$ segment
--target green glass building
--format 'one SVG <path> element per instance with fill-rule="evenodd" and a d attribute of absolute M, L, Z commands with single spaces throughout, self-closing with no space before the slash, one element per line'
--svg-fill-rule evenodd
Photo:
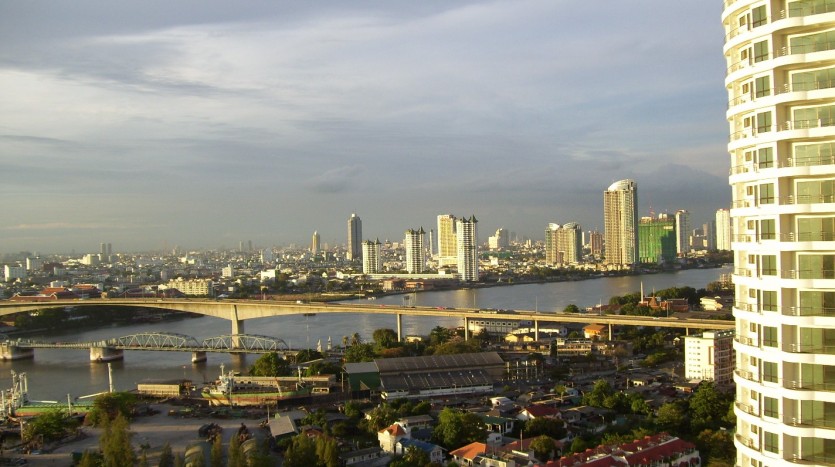
<path fill-rule="evenodd" d="M 671 262 L 675 260 L 677 253 L 677 241 L 675 223 L 675 218 L 663 218 L 659 219 L 649 218 L 642 218 L 638 227 L 639 263 L 652 264 Z"/>

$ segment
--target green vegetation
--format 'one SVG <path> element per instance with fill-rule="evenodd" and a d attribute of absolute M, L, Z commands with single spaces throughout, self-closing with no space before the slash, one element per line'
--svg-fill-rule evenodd
<path fill-rule="evenodd" d="M 24 441 L 31 441 L 46 442 L 58 440 L 63 438 L 74 431 L 79 424 L 77 420 L 67 416 L 65 411 L 60 409 L 55 409 L 44 413 L 36 417 L 24 425 L 21 436 Z"/>
<path fill-rule="evenodd" d="M 101 394 L 95 398 L 93 407 L 86 416 L 85 423 L 95 426 L 103 426 L 108 422 L 120 415 L 125 419 L 129 419 L 133 413 L 136 403 L 136 395 L 125 392 L 109 393 Z"/>
<path fill-rule="evenodd" d="M 464 412 L 445 407 L 439 414 L 437 423 L 432 435 L 433 441 L 446 449 L 453 449 L 477 441 L 482 441 L 486 435 L 485 429 L 479 416 L 471 412 Z"/>
<path fill-rule="evenodd" d="M 291 370 L 288 362 L 274 351 L 260 356 L 249 369 L 249 374 L 252 376 L 267 376 L 271 377 L 280 376 L 286 376 L 291 374 Z"/>

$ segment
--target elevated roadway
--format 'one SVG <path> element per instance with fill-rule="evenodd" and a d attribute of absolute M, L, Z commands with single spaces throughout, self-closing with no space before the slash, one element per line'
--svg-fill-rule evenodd
<path fill-rule="evenodd" d="M 402 316 L 412 316 L 458 318 L 464 320 L 464 328 L 467 333 L 470 319 L 529 320 L 533 322 L 536 333 L 542 323 L 574 323 L 607 325 L 611 329 L 615 325 L 662 327 L 684 329 L 689 334 L 690 329 L 717 330 L 735 329 L 734 321 L 695 318 L 667 317 L 656 318 L 642 316 L 577 314 L 573 313 L 522 311 L 491 311 L 476 309 L 437 307 L 414 307 L 357 303 L 305 303 L 269 300 L 245 300 L 116 298 L 111 299 L 61 300 L 38 302 L 0 301 L 0 316 L 30 311 L 71 306 L 124 307 L 141 307 L 193 313 L 229 320 L 232 325 L 232 335 L 244 334 L 244 320 L 282 316 L 327 313 L 358 313 L 396 316 L 396 332 L 402 340 Z"/>

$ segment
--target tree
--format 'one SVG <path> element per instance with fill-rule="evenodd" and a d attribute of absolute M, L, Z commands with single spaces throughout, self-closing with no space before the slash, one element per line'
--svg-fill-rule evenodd
<path fill-rule="evenodd" d="M 316 449 L 314 441 L 305 434 L 299 434 L 292 438 L 292 442 L 285 452 L 283 467 L 310 467 L 318 464 L 318 459 L 316 453 Z"/>
<path fill-rule="evenodd" d="M 570 452 L 573 453 L 581 452 L 585 451 L 588 447 L 588 442 L 583 439 L 583 438 L 578 436 L 574 438 L 570 447 Z"/>
<path fill-rule="evenodd" d="M 346 363 L 352 363 L 373 361 L 375 357 L 374 348 L 373 344 L 367 344 L 359 343 L 349 347 L 345 352 L 344 359 Z"/>
<path fill-rule="evenodd" d="M 85 450 L 78 464 L 78 467 L 98 467 L 101 465 L 101 461 L 100 456 L 96 453 L 90 450 Z"/>
<path fill-rule="evenodd" d="M 565 437 L 567 433 L 563 420 L 541 417 L 526 420 L 524 427 L 524 435 L 528 437 L 545 436 L 555 439 L 561 439 Z"/>
<path fill-rule="evenodd" d="M 295 359 L 296 363 L 302 363 L 323 358 L 322 353 L 316 350 L 310 349 L 301 349 L 296 355 Z"/>
<path fill-rule="evenodd" d="M 697 446 L 704 462 L 712 461 L 717 462 L 724 461 L 730 463 L 734 461 L 736 452 L 731 432 L 724 430 L 715 430 L 706 429 L 699 433 L 695 443 Z"/>
<path fill-rule="evenodd" d="M 614 391 L 609 383 L 605 380 L 600 379 L 595 382 L 592 391 L 584 394 L 583 399 L 584 404 L 596 407 L 604 407 L 604 399 L 614 393 Z"/>
<path fill-rule="evenodd" d="M 542 462 L 546 462 L 552 457 L 556 450 L 553 439 L 545 435 L 540 435 L 530 442 L 529 449 L 533 450 L 536 458 Z"/>
<path fill-rule="evenodd" d="M 678 434 L 683 423 L 684 422 L 685 412 L 677 402 L 669 402 L 664 404 L 657 410 L 656 417 L 656 423 L 662 430 L 666 430 L 673 434 Z"/>
<path fill-rule="evenodd" d="M 561 402 L 567 392 L 567 388 L 565 385 L 561 384 L 557 384 L 554 388 L 554 392 L 560 396 Z"/>
<path fill-rule="evenodd" d="M 54 409 L 39 415 L 24 425 L 24 429 L 21 435 L 24 440 L 41 439 L 45 441 L 53 441 L 63 438 L 70 430 L 74 430 L 78 425 L 78 422 L 74 419 L 66 416 L 65 411 L 58 409 Z"/>
<path fill-rule="evenodd" d="M 93 407 L 88 414 L 87 418 L 93 426 L 104 425 L 105 419 L 112 420 L 118 415 L 122 415 L 126 420 L 130 417 L 136 404 L 136 396 L 130 393 L 124 392 L 114 392 L 102 394 L 96 397 L 94 401 Z"/>
<path fill-rule="evenodd" d="M 227 455 L 227 467 L 245 467 L 246 463 L 243 454 L 240 443 L 240 440 L 238 436 L 232 436 L 229 447 Z"/>
<path fill-rule="evenodd" d="M 433 440 L 447 449 L 451 449 L 483 439 L 486 433 L 481 420 L 478 416 L 470 412 L 462 412 L 454 410 L 450 408 L 444 408 L 439 415 L 437 424 L 433 433 Z"/>
<path fill-rule="evenodd" d="M 377 329 L 373 332 L 373 339 L 376 344 L 378 348 L 383 349 L 390 348 L 400 343 L 397 334 L 394 330 L 386 328 L 381 328 Z"/>
<path fill-rule="evenodd" d="M 451 331 L 447 328 L 441 326 L 437 326 L 430 331 L 429 342 L 430 346 L 436 346 L 444 343 L 448 341 L 452 336 Z"/>
<path fill-rule="evenodd" d="M 731 399 L 719 393 L 712 381 L 704 381 L 698 387 L 692 396 L 689 401 L 689 407 L 692 420 L 692 425 L 694 432 L 709 428 L 718 428 L 728 411 L 728 406 L 733 403 Z"/>
<path fill-rule="evenodd" d="M 108 467 L 112 467 L 133 465 L 136 459 L 136 455 L 131 444 L 131 435 L 127 418 L 120 413 L 111 421 L 106 419 L 100 439 L 100 447 L 103 457 L 104 465 Z"/>
<path fill-rule="evenodd" d="M 424 467 L 430 464 L 430 459 L 428 454 L 415 446 L 408 446 L 402 457 L 395 458 L 389 465 L 389 467 Z"/>
<path fill-rule="evenodd" d="M 380 430 L 391 425 L 398 418 L 398 413 L 390 404 L 382 403 L 368 413 L 368 428 L 371 433 L 375 434 Z"/>
<path fill-rule="evenodd" d="M 466 341 L 456 338 L 456 339 L 448 341 L 435 347 L 433 355 L 447 355 L 480 352 L 482 349 L 475 340 Z"/>
<path fill-rule="evenodd" d="M 569 304 L 564 308 L 563 312 L 566 313 L 579 313 L 580 311 L 579 307 L 575 304 Z"/>
<path fill-rule="evenodd" d="M 215 436 L 212 444 L 210 456 L 210 463 L 211 467 L 223 467 L 223 448 L 221 436 Z"/>
<path fill-rule="evenodd" d="M 319 460 L 319 464 L 325 467 L 340 467 L 339 450 L 336 440 L 329 437 L 321 436 L 316 439 L 315 446 L 316 455 Z"/>
<path fill-rule="evenodd" d="M 163 447 L 160 456 L 158 467 L 173 467 L 174 463 L 174 456 L 169 442 L 166 442 Z"/>
<path fill-rule="evenodd" d="M 291 373 L 288 362 L 275 352 L 271 352 L 260 356 L 249 370 L 249 374 L 252 376 L 267 376 L 271 377 L 280 376 L 285 376 Z"/>

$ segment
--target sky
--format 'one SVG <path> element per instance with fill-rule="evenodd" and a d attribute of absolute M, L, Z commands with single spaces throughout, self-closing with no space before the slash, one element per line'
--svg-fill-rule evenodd
<path fill-rule="evenodd" d="M 720 7 L 697 0 L 584 1 L 580 0 L 313 2 L 200 0 L 123 2 L 29 0 L 0 2 L 0 252 L 98 252 L 100 242 L 110 242 L 118 252 L 170 249 L 232 248 L 249 240 L 257 247 L 308 243 L 314 229 L 328 245 L 347 242 L 347 219 L 355 212 L 363 221 L 363 238 L 400 241 L 406 228 L 435 228 L 437 215 L 477 216 L 481 241 L 501 228 L 541 241 L 547 223 L 579 222 L 586 230 L 603 228 L 603 191 L 614 181 L 631 177 L 637 182 L 640 215 L 688 209 L 696 226 L 729 205 L 726 105 Z"/>

